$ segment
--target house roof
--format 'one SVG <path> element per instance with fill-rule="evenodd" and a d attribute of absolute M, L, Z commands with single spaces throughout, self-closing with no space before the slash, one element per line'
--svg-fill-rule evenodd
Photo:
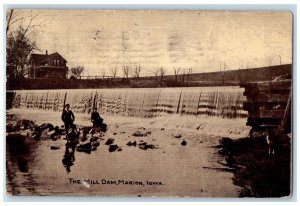
<path fill-rule="evenodd" d="M 31 57 L 32 61 L 36 62 L 37 63 L 41 63 L 43 61 L 47 60 L 48 57 L 57 56 L 61 57 L 63 60 L 67 62 L 65 58 L 61 56 L 58 52 L 56 52 L 54 53 L 46 55 L 48 54 L 31 54 Z"/>

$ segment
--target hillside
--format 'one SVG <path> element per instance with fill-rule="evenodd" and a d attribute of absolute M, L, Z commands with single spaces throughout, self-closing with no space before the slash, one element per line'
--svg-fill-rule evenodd
<path fill-rule="evenodd" d="M 30 79 L 28 78 L 20 80 L 10 81 L 12 83 L 7 85 L 7 90 L 22 89 L 67 89 L 100 88 L 138 88 L 159 87 L 204 86 L 232 86 L 247 82 L 264 81 L 270 80 L 279 75 L 292 75 L 292 64 L 287 64 L 285 65 L 279 65 L 267 67 L 245 69 L 241 70 L 232 70 L 217 72 L 197 73 L 189 74 L 181 74 L 176 77 L 175 75 L 157 76 L 153 76 L 134 78 L 133 77 L 127 78 L 116 78 L 104 79 L 100 78 L 96 79 L 67 79 L 63 80 L 59 79 Z"/>

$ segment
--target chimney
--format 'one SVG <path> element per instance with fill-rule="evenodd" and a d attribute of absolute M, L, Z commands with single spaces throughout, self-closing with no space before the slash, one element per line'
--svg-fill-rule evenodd
<path fill-rule="evenodd" d="M 46 50 L 46 55 L 48 55 L 48 50 Z"/>

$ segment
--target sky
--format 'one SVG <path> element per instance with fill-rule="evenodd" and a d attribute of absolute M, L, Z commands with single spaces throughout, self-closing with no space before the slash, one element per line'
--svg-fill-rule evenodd
<path fill-rule="evenodd" d="M 131 69 L 137 66 L 141 66 L 141 76 L 154 75 L 155 71 L 161 67 L 165 69 L 167 74 L 174 74 L 174 68 L 181 68 L 181 71 L 192 68 L 193 73 L 237 69 L 254 68 L 272 65 L 292 63 L 292 15 L 287 12 L 265 12 L 191 11 L 138 11 L 64 10 L 16 10 L 18 15 L 26 17 L 17 24 L 28 25 L 28 17 L 37 15 L 33 22 L 37 26 L 31 29 L 29 35 L 32 40 L 36 41 L 39 49 L 36 53 L 44 53 L 47 49 L 49 54 L 56 52 L 60 54 L 68 61 L 67 66 L 70 68 L 76 66 L 85 66 L 84 75 L 112 75 L 111 68 L 118 67 L 118 76 L 123 76 L 122 66 L 127 65 Z M 15 24 L 15 28 L 19 25 Z"/>

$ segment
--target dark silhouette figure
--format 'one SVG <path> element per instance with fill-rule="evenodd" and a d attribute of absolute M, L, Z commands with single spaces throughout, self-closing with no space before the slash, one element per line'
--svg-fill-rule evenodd
<path fill-rule="evenodd" d="M 70 108 L 70 105 L 68 104 L 66 104 L 65 109 L 63 111 L 61 118 L 64 123 L 65 128 L 66 132 L 67 135 L 68 133 L 70 128 L 73 128 L 74 126 L 73 121 L 74 123 L 75 117 L 73 113 L 69 108 Z"/>
<path fill-rule="evenodd" d="M 75 157 L 75 151 L 76 143 L 74 142 L 67 142 L 65 146 L 66 146 L 65 151 L 65 152 L 62 162 L 63 164 L 66 169 L 67 173 L 71 172 L 71 166 L 74 165 Z"/>
<path fill-rule="evenodd" d="M 97 113 L 97 108 L 95 107 L 94 107 L 92 112 L 91 115 L 91 121 L 93 124 L 93 128 L 100 128 L 102 126 L 103 120 L 100 116 L 98 111 Z"/>

